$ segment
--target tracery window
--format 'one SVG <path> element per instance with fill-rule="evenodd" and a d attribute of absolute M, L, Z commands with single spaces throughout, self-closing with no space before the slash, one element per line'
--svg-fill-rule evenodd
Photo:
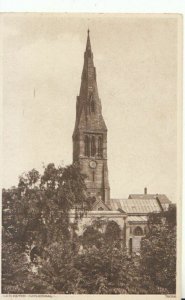
<path fill-rule="evenodd" d="M 101 157 L 103 156 L 103 140 L 101 136 L 99 137 L 98 138 L 98 156 Z"/>
<path fill-rule="evenodd" d="M 121 244 L 120 242 L 121 234 L 121 230 L 120 226 L 114 221 L 112 220 L 108 222 L 105 230 L 105 237 L 106 243 L 110 243 L 112 246 L 113 242 L 116 248 L 120 248 Z"/>
<path fill-rule="evenodd" d="M 90 156 L 90 143 L 89 138 L 86 134 L 84 142 L 84 152 L 85 156 Z"/>
<path fill-rule="evenodd" d="M 91 143 L 91 156 L 95 156 L 96 152 L 96 149 L 95 138 L 96 137 L 92 136 Z"/>

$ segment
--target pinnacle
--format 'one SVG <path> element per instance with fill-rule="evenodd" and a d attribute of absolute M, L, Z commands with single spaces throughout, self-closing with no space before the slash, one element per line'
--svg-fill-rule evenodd
<path fill-rule="evenodd" d="M 87 34 L 87 38 L 86 51 L 89 50 L 87 51 L 91 51 L 91 47 L 90 38 L 90 31 L 88 28 Z"/>

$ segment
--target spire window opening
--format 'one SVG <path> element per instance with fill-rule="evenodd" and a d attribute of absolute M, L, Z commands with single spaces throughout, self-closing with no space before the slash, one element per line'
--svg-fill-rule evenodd
<path fill-rule="evenodd" d="M 89 137 L 87 136 L 85 136 L 84 145 L 84 149 L 85 151 L 84 152 L 85 156 L 90 156 L 90 148 Z"/>
<path fill-rule="evenodd" d="M 94 113 L 95 111 L 95 104 L 94 100 L 92 100 L 90 105 L 91 109 L 91 112 Z"/>
<path fill-rule="evenodd" d="M 96 152 L 95 138 L 96 137 L 92 136 L 91 143 L 91 156 L 95 156 Z"/>
<path fill-rule="evenodd" d="M 89 100 L 89 104 L 88 102 L 89 106 L 89 113 L 95 113 L 95 107 L 96 109 L 95 105 L 95 101 L 94 100 L 92 90 L 90 93 Z"/>
<path fill-rule="evenodd" d="M 103 141 L 102 137 L 99 137 L 98 140 L 98 156 L 101 157 L 103 156 Z"/>

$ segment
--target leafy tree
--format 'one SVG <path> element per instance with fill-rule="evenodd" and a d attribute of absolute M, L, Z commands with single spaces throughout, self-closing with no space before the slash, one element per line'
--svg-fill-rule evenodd
<path fill-rule="evenodd" d="M 28 293 L 33 294 L 37 293 L 86 294 L 148 294 L 175 293 L 176 253 L 176 211 L 174 206 L 170 206 L 169 211 L 158 214 L 150 214 L 148 220 L 148 230 L 146 237 L 142 239 L 141 255 L 129 257 L 127 250 L 119 243 L 121 235 L 120 227 L 113 221 L 107 223 L 102 219 L 94 220 L 91 226 L 87 227 L 82 238 L 76 235 L 75 230 L 78 225 L 78 220 L 91 205 L 94 200 L 86 197 L 84 178 L 80 173 L 77 165 L 56 168 L 53 164 L 48 164 L 41 175 L 34 169 L 20 177 L 18 186 L 8 190 L 3 190 L 3 222 L 2 237 L 3 241 L 2 248 L 2 293 Z M 71 224 L 69 218 L 69 209 L 74 209 L 76 213 L 76 222 Z"/>
<path fill-rule="evenodd" d="M 106 242 L 104 238 L 104 242 L 99 249 L 93 245 L 92 247 L 85 249 L 83 253 L 79 255 L 75 256 L 74 263 L 75 268 L 80 272 L 81 276 L 78 283 L 80 290 L 87 294 L 137 294 L 140 292 L 142 279 L 140 274 L 138 260 L 140 259 L 137 257 L 129 258 L 126 249 L 119 249 L 114 242 L 111 248 Z"/>
<path fill-rule="evenodd" d="M 84 232 L 83 235 L 82 239 L 82 243 L 84 247 L 92 247 L 93 245 L 97 247 L 98 248 L 100 248 L 102 244 L 103 240 L 103 234 L 98 230 L 92 226 L 88 226 Z"/>
<path fill-rule="evenodd" d="M 176 287 L 176 223 L 175 219 L 176 213 L 176 206 L 170 206 L 168 211 L 163 213 L 155 214 L 154 213 L 150 214 L 148 222 L 149 226 L 149 231 L 145 238 L 142 240 L 141 255 L 141 269 L 142 273 L 150 277 L 155 286 L 154 293 L 175 293 Z"/>
<path fill-rule="evenodd" d="M 17 266 L 16 262 L 18 257 L 25 254 L 27 247 L 34 245 L 41 249 L 40 253 L 42 254 L 43 250 L 51 245 L 52 243 L 59 242 L 67 243 L 70 238 L 69 210 L 73 208 L 76 209 L 77 217 L 83 213 L 87 206 L 86 194 L 85 190 L 84 177 L 80 174 L 78 165 L 74 165 L 63 168 L 63 167 L 56 168 L 53 164 L 49 164 L 44 170 L 42 175 L 34 169 L 20 177 L 18 187 L 7 190 L 3 189 L 3 248 L 2 254 L 3 262 L 2 274 L 4 287 L 8 274 L 12 273 L 12 277 L 14 273 L 13 268 Z M 17 292 L 21 293 L 24 286 L 17 283 Z M 9 255 L 7 256 L 6 250 L 9 246 Z M 26 265 L 28 272 L 30 266 Z M 21 258 L 19 263 L 21 264 Z M 10 288 L 11 291 L 11 283 Z"/>
<path fill-rule="evenodd" d="M 28 272 L 28 266 L 25 255 L 21 248 L 18 244 L 10 242 L 6 242 L 5 244 L 3 241 L 2 248 L 2 273 L 3 271 L 2 278 L 2 292 L 5 293 L 11 293 L 11 294 L 15 293 L 20 293 L 21 281 L 24 279 Z"/>
<path fill-rule="evenodd" d="M 69 237 L 69 226 L 68 213 L 71 208 L 75 208 L 79 212 L 83 211 L 87 205 L 84 180 L 83 176 L 80 174 L 78 166 L 74 165 L 65 168 L 61 167 L 56 168 L 53 164 L 49 164 L 44 170 L 43 176 L 41 175 L 34 169 L 26 174 L 24 174 L 20 177 L 18 187 L 13 189 L 3 191 L 3 227 L 11 233 L 13 239 L 17 242 L 28 242 L 34 239 L 43 243 L 51 242 L 51 240 L 67 237 Z"/>

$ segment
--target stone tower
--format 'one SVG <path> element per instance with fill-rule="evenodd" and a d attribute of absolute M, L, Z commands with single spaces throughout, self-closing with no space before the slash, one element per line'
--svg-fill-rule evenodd
<path fill-rule="evenodd" d="M 81 79 L 81 84 L 79 96 L 77 96 L 76 109 L 76 121 L 73 136 L 73 162 L 79 162 L 80 164 L 81 172 L 87 176 L 85 180 L 87 188 L 88 195 L 97 199 L 95 200 L 101 200 L 105 203 L 109 202 L 110 196 L 110 190 L 108 178 L 107 157 L 107 129 L 102 114 L 101 101 L 98 94 L 96 75 L 96 71 L 93 60 L 93 54 L 91 48 L 90 38 L 88 29 L 86 49 L 84 55 L 84 64 Z"/>

